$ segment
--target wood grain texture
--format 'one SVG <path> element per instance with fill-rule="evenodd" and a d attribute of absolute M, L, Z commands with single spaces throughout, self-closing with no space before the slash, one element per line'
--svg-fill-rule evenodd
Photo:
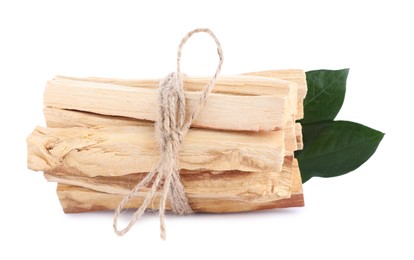
<path fill-rule="evenodd" d="M 214 213 L 237 212 L 260 210 L 276 208 L 295 207 L 300 207 L 304 206 L 304 200 L 300 175 L 298 166 L 296 160 L 293 160 L 293 176 L 291 193 L 291 197 L 282 199 L 279 197 L 273 200 L 264 201 L 240 200 L 229 198 L 211 198 L 193 197 L 189 196 L 189 201 L 192 208 L 195 212 L 207 212 Z M 57 190 L 58 197 L 65 213 L 76 213 L 101 210 L 112 210 L 116 208 L 124 195 L 118 194 L 101 192 L 77 186 L 63 184 L 59 184 Z M 127 206 L 127 208 L 136 208 L 140 206 L 143 200 L 141 196 L 136 196 Z M 149 208 L 155 209 L 158 208 L 158 200 L 157 198 L 152 201 Z"/>
<path fill-rule="evenodd" d="M 91 113 L 69 110 L 46 107 L 44 109 L 44 114 L 47 126 L 55 128 L 72 127 L 81 127 L 110 126 L 147 126 L 151 127 L 155 124 L 150 121 L 146 121 L 129 118 L 113 116 L 108 116 Z M 292 156 L 301 144 L 302 136 L 301 130 L 296 129 L 301 128 L 299 123 L 294 124 L 290 121 L 283 130 L 285 135 L 284 139 L 285 143 L 285 155 Z"/>
<path fill-rule="evenodd" d="M 291 197 L 292 175 L 292 158 L 286 158 L 285 162 L 280 172 L 251 172 L 229 171 L 219 173 L 207 171 L 180 171 L 181 180 L 185 188 L 186 194 L 188 198 L 213 199 L 229 199 L 241 201 L 256 202 L 264 202 Z M 46 173 L 45 177 L 48 181 L 77 186 L 86 188 L 105 193 L 125 195 L 129 194 L 133 187 L 145 177 L 147 173 L 129 174 L 131 175 L 112 177 L 92 177 L 70 176 L 66 174 L 56 173 L 50 174 Z M 149 188 L 145 186 L 140 192 L 135 195 L 144 197 Z"/>
<path fill-rule="evenodd" d="M 295 82 L 297 85 L 297 98 L 298 96 L 297 105 L 297 112 L 295 116 L 296 121 L 297 120 L 304 118 L 303 101 L 306 96 L 307 90 L 306 73 L 302 70 L 294 69 L 289 70 L 273 70 L 253 72 L 247 73 L 243 75 L 248 75 L 266 77 L 286 80 L 291 82 Z"/>
<path fill-rule="evenodd" d="M 296 135 L 295 133 L 296 141 L 296 146 L 297 150 L 302 150 L 304 147 L 303 140 L 302 129 L 302 125 L 300 123 L 296 123 L 295 127 Z"/>
<path fill-rule="evenodd" d="M 303 101 L 307 92 L 306 73 L 302 70 L 292 69 L 290 70 L 274 70 L 244 73 L 244 77 L 241 81 L 239 76 L 221 76 L 218 80 L 213 91 L 215 93 L 242 95 L 269 95 L 276 94 L 289 96 L 288 101 L 290 105 L 290 109 L 295 116 L 295 120 L 303 119 Z M 146 79 L 142 80 L 132 79 L 117 79 L 94 77 L 85 78 L 77 77 L 58 76 L 55 78 L 101 83 L 107 83 L 131 87 L 136 87 L 157 88 L 160 79 Z M 189 91 L 201 91 L 211 78 L 204 77 L 184 77 L 184 88 Z"/>
<path fill-rule="evenodd" d="M 91 128 L 89 127 L 104 126 L 147 126 L 149 127 L 154 125 L 154 122 L 125 117 L 118 116 L 114 116 L 102 115 L 88 112 L 55 108 L 51 107 L 46 107 L 43 109 L 45 121 L 48 128 L 54 128 L 79 127 Z"/>
<path fill-rule="evenodd" d="M 305 71 L 298 69 L 290 69 L 286 70 L 273 70 L 263 71 L 251 72 L 243 74 L 244 75 L 258 76 L 279 79 L 280 79 L 297 83 L 297 92 L 298 98 L 299 100 L 303 100 L 306 96 L 307 92 L 307 88 L 306 75 Z"/>
<path fill-rule="evenodd" d="M 34 171 L 59 172 L 83 176 L 120 176 L 135 173 L 151 171 L 159 157 L 153 127 L 139 126 L 100 126 L 89 128 L 80 127 L 68 128 L 47 128 L 37 127 L 27 139 L 28 147 L 28 167 Z M 227 132 L 198 129 L 191 129 L 186 136 L 180 150 L 179 163 L 181 169 L 194 170 L 226 171 L 233 170 L 262 172 L 267 171 L 280 171 L 282 166 L 285 154 L 284 137 L 284 130 L 265 132 Z"/>
<path fill-rule="evenodd" d="M 236 94 L 230 93 L 216 93 L 219 89 L 219 85 L 214 88 L 201 112 L 193 123 L 194 127 L 213 129 L 248 131 L 268 131 L 284 128 L 290 115 L 296 114 L 296 104 L 294 104 L 295 110 L 292 111 L 293 104 L 288 101 L 292 98 L 290 93 L 295 93 L 295 84 L 285 81 L 286 86 L 283 91 L 274 91 L 279 89 L 280 81 L 262 78 L 269 81 L 266 89 L 271 93 L 259 94 L 241 94 L 239 89 Z M 58 77 L 48 82 L 45 90 L 44 99 L 45 106 L 89 112 L 106 115 L 111 115 L 127 117 L 143 120 L 155 121 L 157 112 L 157 88 L 153 87 L 134 87 L 105 83 L 95 82 Z M 199 92 L 185 91 L 187 115 L 193 111 L 199 100 Z M 240 82 L 247 78 L 251 81 L 250 77 L 238 76 Z M 271 81 L 274 81 L 272 86 Z"/>
<path fill-rule="evenodd" d="M 297 94 L 297 83 L 294 81 L 289 81 L 272 77 L 265 77 L 258 75 L 238 75 L 236 76 L 220 76 L 217 80 L 212 92 L 217 94 L 236 95 L 254 96 L 269 95 L 277 95 L 290 96 L 293 98 L 298 99 Z M 157 79 L 119 79 L 95 77 L 90 77 L 84 78 L 80 77 L 56 76 L 55 79 L 62 80 L 80 81 L 94 83 L 106 83 L 116 85 L 139 88 L 154 89 L 158 88 L 161 78 Z M 188 77 L 184 75 L 183 78 L 183 86 L 185 91 L 194 92 L 202 91 L 209 82 L 211 78 L 209 77 Z"/>

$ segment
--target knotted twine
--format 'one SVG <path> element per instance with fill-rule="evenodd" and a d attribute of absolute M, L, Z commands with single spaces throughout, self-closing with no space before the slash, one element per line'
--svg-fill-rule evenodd
<path fill-rule="evenodd" d="M 118 206 L 114 215 L 113 226 L 115 233 L 121 236 L 128 232 L 137 221 L 141 217 L 156 194 L 159 187 L 161 187 L 161 192 L 159 208 L 160 224 L 160 235 L 162 239 L 166 240 L 165 215 L 167 198 L 172 211 L 176 214 L 185 215 L 193 213 L 186 196 L 184 187 L 180 179 L 178 157 L 181 144 L 191 125 L 204 106 L 208 95 L 212 90 L 214 86 L 221 69 L 223 61 L 223 55 L 221 45 L 214 33 L 210 30 L 206 28 L 199 28 L 187 33 L 179 45 L 177 53 L 177 68 L 176 72 L 171 73 L 160 82 L 158 90 L 158 110 L 157 119 L 155 123 L 155 134 L 156 138 L 159 143 L 160 153 L 160 157 L 155 167 L 133 188 L 129 194 L 125 196 Z M 195 33 L 207 33 L 213 38 L 216 44 L 219 58 L 219 63 L 215 73 L 201 94 L 195 109 L 186 122 L 186 108 L 182 77 L 180 68 L 182 49 L 187 40 Z M 142 188 L 146 186 L 155 178 L 150 189 L 147 193 L 142 204 L 135 212 L 126 227 L 120 230 L 118 228 L 118 218 L 123 211 L 125 206 L 137 193 Z"/>

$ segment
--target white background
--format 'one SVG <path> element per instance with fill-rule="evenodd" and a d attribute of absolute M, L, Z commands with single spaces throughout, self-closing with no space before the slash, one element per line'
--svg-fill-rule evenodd
<path fill-rule="evenodd" d="M 172 259 L 374 259 L 381 257 L 392 259 L 413 259 L 413 205 L 412 128 L 407 125 L 412 118 L 413 71 L 414 67 L 413 10 L 407 1 L 326 1 L 190 1 L 0 1 L 0 84 L 1 128 L 0 236 L 1 240 L 0 259 L 21 259 L 28 255 L 34 259 L 157 259 L 162 257 Z M 313 179 L 304 185 L 306 207 L 253 213 L 215 215 L 199 214 L 188 217 L 167 216 L 167 242 L 160 240 L 158 217 L 148 213 L 125 237 L 117 237 L 112 230 L 112 212 L 64 215 L 55 194 L 55 185 L 45 181 L 41 174 L 27 170 L 25 138 L 36 125 L 43 125 L 42 96 L 46 81 L 57 74 L 80 76 L 98 76 L 128 78 L 161 77 L 174 70 L 177 45 L 186 32 L 198 27 L 209 27 L 217 34 L 223 46 L 225 58 L 222 74 L 233 74 L 251 71 L 286 68 L 319 69 L 333 69 L 350 68 L 346 99 L 338 118 L 362 123 L 387 133 L 376 153 L 367 163 L 351 174 L 333 179 Z M 183 70 L 189 75 L 210 75 L 213 71 L 217 61 L 214 43 L 200 34 L 190 41 L 184 50 Z"/>

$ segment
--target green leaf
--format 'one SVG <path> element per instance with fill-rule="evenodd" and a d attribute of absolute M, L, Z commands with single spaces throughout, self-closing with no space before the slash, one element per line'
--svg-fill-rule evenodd
<path fill-rule="evenodd" d="M 318 70 L 306 72 L 308 90 L 306 98 L 304 100 L 304 118 L 299 122 L 305 124 L 335 119 L 343 104 L 346 90 L 346 82 L 349 70 L 350 69 L 343 69 L 341 70 Z"/>
<path fill-rule="evenodd" d="M 356 169 L 369 159 L 376 150 L 384 135 L 383 133 L 373 129 L 357 123 L 346 121 L 326 121 L 307 125 L 303 125 L 304 150 L 297 152 L 296 155 L 299 162 L 303 183 L 315 176 L 324 177 L 333 177 L 345 174 Z"/>

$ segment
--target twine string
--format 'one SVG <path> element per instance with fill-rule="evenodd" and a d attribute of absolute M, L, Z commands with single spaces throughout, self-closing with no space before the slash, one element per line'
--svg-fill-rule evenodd
<path fill-rule="evenodd" d="M 209 94 L 212 90 L 219 75 L 222 67 L 223 59 L 223 54 L 220 42 L 212 31 L 206 28 L 201 28 L 188 32 L 179 45 L 177 53 L 177 68 L 176 72 L 170 73 L 160 82 L 158 90 L 158 110 L 157 119 L 155 125 L 155 133 L 160 149 L 160 158 L 156 165 L 122 200 L 118 206 L 114 214 L 113 226 L 115 233 L 121 236 L 128 232 L 143 214 L 157 194 L 158 189 L 161 189 L 160 196 L 159 212 L 160 218 L 160 234 L 162 239 L 166 240 L 165 217 L 166 204 L 168 200 L 172 211 L 177 214 L 182 215 L 192 214 L 192 210 L 185 194 L 185 189 L 180 179 L 178 157 L 181 144 L 191 125 L 203 108 Z M 213 38 L 216 44 L 219 58 L 219 63 L 215 73 L 201 93 L 199 101 L 186 122 L 186 111 L 185 98 L 181 70 L 181 65 L 182 48 L 191 36 L 197 33 L 207 33 Z M 150 186 L 142 204 L 134 213 L 126 227 L 120 230 L 118 228 L 118 219 L 125 207 L 137 193 L 138 191 L 147 186 Z"/>

